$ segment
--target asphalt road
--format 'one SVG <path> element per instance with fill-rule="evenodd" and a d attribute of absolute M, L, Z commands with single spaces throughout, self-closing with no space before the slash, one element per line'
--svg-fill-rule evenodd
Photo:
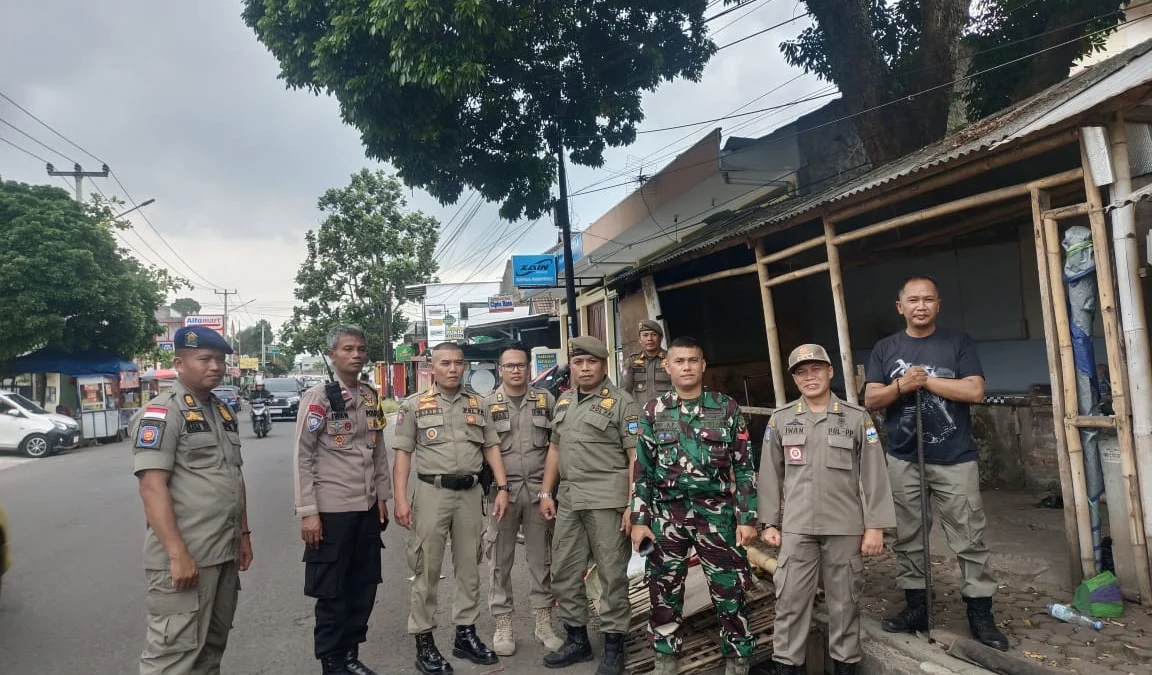
<path fill-rule="evenodd" d="M 141 559 L 144 525 L 142 508 L 132 471 L 129 442 L 81 449 L 43 460 L 21 461 L 14 455 L 0 455 L 0 500 L 10 520 L 14 567 L 4 579 L 0 607 L 0 672 L 46 675 L 134 673 L 144 637 L 144 575 Z M 312 654 L 312 602 L 302 595 L 303 569 L 297 520 L 293 517 L 290 463 L 291 423 L 277 422 L 270 437 L 257 440 L 242 417 L 245 467 L 255 560 L 251 570 L 243 574 L 240 604 L 223 670 L 226 675 L 303 675 L 321 672 Z M 387 550 L 383 552 L 383 579 L 361 659 L 380 673 L 414 673 L 414 641 L 406 633 L 411 575 L 403 556 L 405 530 L 393 524 L 386 535 Z M 450 553 L 442 574 L 437 642 L 458 673 L 541 673 L 543 649 L 532 637 L 531 611 L 527 598 L 527 574 L 521 551 L 514 575 L 519 652 L 495 666 L 477 666 L 451 657 L 451 601 L 453 586 Z M 484 610 L 478 628 L 488 642 L 494 625 Z M 566 669 L 565 674 L 584 675 L 594 672 L 595 662 Z M 593 639 L 596 655 L 601 653 L 599 640 Z M 391 424 L 384 437 L 391 446 Z"/>

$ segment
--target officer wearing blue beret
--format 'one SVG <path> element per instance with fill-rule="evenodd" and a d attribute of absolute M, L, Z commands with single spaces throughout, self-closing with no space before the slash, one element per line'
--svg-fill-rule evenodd
<path fill-rule="evenodd" d="M 225 355 L 234 351 L 220 334 L 207 327 L 193 326 L 179 329 L 174 337 L 175 355 L 173 363 L 179 377 L 174 387 L 149 401 L 131 422 L 134 472 L 137 477 L 147 522 L 144 562 L 148 583 L 146 598 L 148 630 L 140 665 L 140 675 L 183 675 L 195 672 L 218 672 L 238 602 L 239 572 L 249 569 L 253 555 L 247 523 L 247 512 L 237 420 L 228 405 L 211 394 L 226 372 Z"/>

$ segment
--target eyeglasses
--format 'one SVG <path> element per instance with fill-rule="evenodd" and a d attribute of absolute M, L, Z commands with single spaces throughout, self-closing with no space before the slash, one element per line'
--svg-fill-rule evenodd
<path fill-rule="evenodd" d="M 528 367 L 528 363 L 512 363 L 508 364 L 502 364 L 501 368 L 505 370 L 514 371 L 526 370 Z"/>

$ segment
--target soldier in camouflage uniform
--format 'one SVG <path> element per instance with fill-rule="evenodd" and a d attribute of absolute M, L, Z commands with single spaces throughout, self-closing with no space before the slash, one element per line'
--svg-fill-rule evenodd
<path fill-rule="evenodd" d="M 726 675 L 746 675 L 756 643 L 744 614 L 745 590 L 750 580 L 750 570 L 742 547 L 756 540 L 757 498 L 754 467 L 748 447 L 749 433 L 736 402 L 724 394 L 702 391 L 702 377 L 706 364 L 702 348 L 693 338 L 679 337 L 670 344 L 666 365 L 675 389 L 646 404 L 641 415 L 631 510 L 633 545 L 639 551 L 647 538 L 655 545 L 647 560 L 647 573 L 652 609 L 648 636 L 656 652 L 655 675 L 675 675 L 678 671 L 677 657 L 683 641 L 680 631 L 688 553 L 694 546 L 708 580 L 708 586 L 720 624 Z"/>

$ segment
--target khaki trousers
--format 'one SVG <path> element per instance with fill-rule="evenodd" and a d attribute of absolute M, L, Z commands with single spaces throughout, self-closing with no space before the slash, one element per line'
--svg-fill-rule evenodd
<path fill-rule="evenodd" d="M 590 555 L 594 562 L 602 587 L 599 612 L 602 633 L 628 633 L 631 613 L 628 591 L 627 567 L 631 556 L 630 540 L 621 532 L 622 510 L 614 509 L 575 510 L 561 506 L 557 515 L 553 544 L 553 574 L 552 589 L 558 601 L 558 614 L 565 626 L 579 627 L 588 625 L 588 599 L 584 579 Z"/>
<path fill-rule="evenodd" d="M 525 550 L 530 574 L 529 598 L 533 609 L 552 608 L 553 602 L 551 572 L 551 549 L 553 529 L 552 524 L 540 515 L 538 503 L 527 486 L 521 486 L 516 495 L 511 499 L 503 520 L 499 523 L 491 516 L 485 536 L 485 543 L 491 563 L 491 573 L 489 606 L 492 616 L 513 612 L 513 593 L 511 573 L 515 562 L 518 532 L 523 525 Z M 489 514 L 493 510 L 490 503 Z"/>
<path fill-rule="evenodd" d="M 803 535 L 784 532 L 774 582 L 777 599 L 773 641 L 773 659 L 784 664 L 800 666 L 805 662 L 806 644 L 810 631 L 818 574 L 822 575 L 829 618 L 829 651 L 832 659 L 846 663 L 855 663 L 861 660 L 858 602 L 864 586 L 864 568 L 860 550 L 863 535 Z"/>
<path fill-rule="evenodd" d="M 147 617 L 146 645 L 140 660 L 140 675 L 218 675 L 237 607 L 240 586 L 238 565 L 234 562 L 200 567 L 198 585 L 194 588 L 178 592 L 173 587 L 169 570 L 147 570 L 148 586 L 146 595 Z"/>
<path fill-rule="evenodd" d="M 474 625 L 479 618 L 480 586 L 479 566 L 483 551 L 484 520 L 481 487 L 475 486 L 461 492 L 438 487 L 416 480 L 412 506 L 414 523 L 408 535 L 406 546 L 406 559 L 415 577 L 412 585 L 408 633 L 413 634 L 427 633 L 437 628 L 438 582 L 449 535 L 452 542 L 453 565 L 456 583 L 453 604 L 453 620 L 455 625 Z"/>
<path fill-rule="evenodd" d="M 953 465 L 925 464 L 926 484 L 941 521 L 949 546 L 957 556 L 963 579 L 962 596 L 972 598 L 991 597 L 998 586 L 989 566 L 990 553 L 983 539 L 986 522 L 979 486 L 979 475 L 977 461 Z M 921 500 L 918 464 L 888 457 L 888 465 L 897 519 L 897 537 L 893 547 L 901 564 L 897 582 L 902 589 L 924 589 Z M 929 507 L 927 527 L 932 528 L 933 514 Z"/>

